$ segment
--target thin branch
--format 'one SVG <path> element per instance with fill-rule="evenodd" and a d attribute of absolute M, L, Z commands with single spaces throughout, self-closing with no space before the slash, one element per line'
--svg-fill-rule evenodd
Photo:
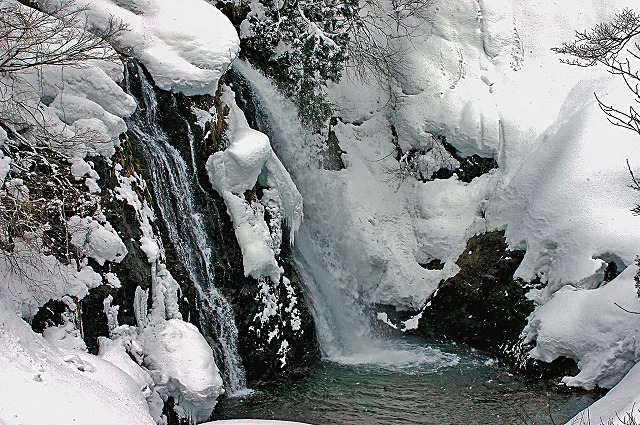
<path fill-rule="evenodd" d="M 628 313 L 633 314 L 640 315 L 640 312 L 637 312 L 629 310 L 621 306 L 617 303 L 615 303 L 613 304 L 622 310 Z"/>

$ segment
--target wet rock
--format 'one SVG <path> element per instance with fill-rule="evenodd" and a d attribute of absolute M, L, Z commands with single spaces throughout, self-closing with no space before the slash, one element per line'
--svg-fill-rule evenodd
<path fill-rule="evenodd" d="M 67 309 L 66 304 L 59 300 L 50 300 L 42 306 L 34 316 L 31 322 L 31 326 L 34 332 L 42 333 L 47 328 L 61 325 L 64 323 L 63 314 Z"/>
<path fill-rule="evenodd" d="M 196 122 L 197 118 L 193 113 L 193 106 L 206 111 L 220 106 L 212 96 L 187 97 L 156 89 L 161 128 L 169 137 L 169 141 L 180 153 L 190 168 L 194 163 L 196 169 L 192 170 L 197 179 L 197 187 L 193 188 L 195 207 L 202 217 L 206 231 L 213 245 L 211 263 L 215 276 L 215 286 L 222 292 L 234 311 L 236 325 L 238 329 L 238 350 L 243 361 L 249 383 L 275 381 L 288 374 L 297 372 L 309 366 L 319 358 L 319 351 L 316 340 L 313 319 L 306 306 L 306 302 L 294 277 L 295 273 L 287 254 L 288 242 L 283 241 L 283 250 L 279 260 L 291 282 L 288 289 L 283 280 L 276 284 L 269 282 L 268 290 L 277 295 L 279 300 L 275 314 L 263 325 L 258 318 L 265 309 L 261 301 L 261 292 L 266 290 L 264 284 L 244 275 L 241 250 L 236 239 L 233 224 L 228 216 L 225 203 L 211 185 L 205 167 L 208 156 L 218 148 Z M 181 311 L 184 319 L 198 326 L 214 351 L 217 358 L 222 354 L 214 323 L 200 316 L 217 314 L 205 308 L 189 272 L 179 260 L 178 248 L 169 236 L 169 230 L 165 221 L 160 218 L 156 223 L 165 248 L 167 268 L 180 285 L 182 293 Z M 153 189 L 149 171 L 151 166 L 133 133 L 129 133 L 130 148 L 140 163 L 140 173 Z M 129 65 L 131 93 L 141 97 L 140 80 L 136 75 L 135 66 Z M 295 320 L 289 307 L 292 297 L 300 314 L 300 326 L 291 326 Z M 158 205 L 153 196 L 154 190 L 150 191 L 153 205 Z M 286 350 L 286 362 L 281 361 Z M 162 218 L 157 210 L 157 217 Z"/>
<path fill-rule="evenodd" d="M 520 333 L 527 323 L 526 318 L 534 310 L 533 302 L 526 299 L 525 295 L 528 289 L 524 282 L 512 276 L 524 257 L 524 251 L 508 250 L 503 231 L 494 231 L 472 237 L 457 262 L 461 270 L 457 275 L 441 283 L 435 295 L 431 298 L 424 311 L 418 329 L 424 335 L 461 342 L 502 358 L 506 357 L 504 348 L 517 345 Z"/>

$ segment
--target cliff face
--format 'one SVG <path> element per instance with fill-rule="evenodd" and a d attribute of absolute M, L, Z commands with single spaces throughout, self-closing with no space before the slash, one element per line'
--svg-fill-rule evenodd
<path fill-rule="evenodd" d="M 233 310 L 233 317 L 237 326 L 238 350 L 250 382 L 277 380 L 284 375 L 308 367 L 319 358 L 313 321 L 289 257 L 288 237 L 283 243 L 278 262 L 285 270 L 283 278 L 292 282 L 266 282 L 245 275 L 242 253 L 224 201 L 211 185 L 205 166 L 207 158 L 219 148 L 213 137 L 228 137 L 222 132 L 216 135 L 215 127 L 223 128 L 225 124 L 212 121 L 202 123 L 202 113 L 219 109 L 221 113 L 218 119 L 225 120 L 219 98 L 210 95 L 189 97 L 156 89 L 158 128 L 167 136 L 167 143 L 186 161 L 193 210 L 200 218 L 202 227 L 204 233 L 196 236 L 207 240 L 209 253 L 197 253 L 198 247 L 188 246 L 186 217 L 178 217 L 178 222 L 172 222 L 173 213 L 157 207 L 158 225 L 166 255 L 168 268 L 178 281 L 183 294 L 181 309 L 184 318 L 199 326 L 219 356 L 223 356 L 215 325 L 200 316 L 217 314 L 209 310 L 201 298 L 206 291 L 195 286 L 205 284 L 215 286 L 224 296 Z M 172 193 L 159 187 L 165 184 L 157 166 L 144 148 L 138 135 L 131 131 L 128 135 L 133 156 L 139 163 L 141 175 L 149 184 L 154 205 L 159 205 L 158 196 L 185 197 L 188 193 Z M 135 66 L 130 63 L 130 91 L 137 96 L 142 96 L 141 82 Z M 272 297 L 273 311 L 266 322 L 260 320 L 266 307 L 263 301 L 265 293 Z M 183 264 L 180 251 L 191 251 L 194 256 L 202 263 Z M 260 197 L 263 189 L 257 182 L 251 196 Z M 284 340 L 289 354 L 283 363 L 282 346 Z M 301 321 L 294 331 L 291 323 L 296 320 Z M 286 307 L 291 304 L 298 305 L 296 311 Z M 168 204 L 177 204 L 176 199 L 167 199 Z M 203 270 L 189 270 L 195 265 Z M 292 314 L 300 314 L 295 320 Z"/>

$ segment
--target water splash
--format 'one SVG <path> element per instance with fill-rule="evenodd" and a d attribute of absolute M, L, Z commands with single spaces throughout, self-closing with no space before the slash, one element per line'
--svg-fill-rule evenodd
<path fill-rule="evenodd" d="M 184 265 L 198 292 L 198 304 L 201 331 L 212 346 L 219 345 L 219 350 L 214 350 L 216 361 L 221 370 L 225 388 L 229 396 L 246 392 L 246 381 L 244 369 L 237 349 L 238 333 L 232 308 L 215 285 L 215 272 L 213 268 L 213 243 L 207 231 L 207 217 L 197 210 L 195 199 L 194 188 L 199 187 L 195 174 L 193 153 L 192 137 L 190 137 L 191 161 L 191 169 L 175 147 L 170 144 L 168 136 L 159 125 L 157 110 L 158 106 L 155 90 L 140 66 L 136 64 L 142 93 L 137 110 L 127 122 L 128 128 L 140 139 L 145 158 L 148 163 L 153 192 L 161 215 L 166 224 L 169 237 L 176 248 L 180 262 Z M 128 86 L 130 80 L 128 71 L 125 80 Z M 130 87 L 126 86 L 127 92 L 131 93 Z"/>

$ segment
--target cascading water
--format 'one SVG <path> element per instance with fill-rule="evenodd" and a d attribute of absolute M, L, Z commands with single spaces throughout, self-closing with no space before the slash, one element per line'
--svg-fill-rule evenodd
<path fill-rule="evenodd" d="M 215 285 L 215 272 L 212 266 L 213 244 L 207 230 L 207 217 L 196 209 L 194 189 L 198 186 L 195 168 L 190 169 L 178 150 L 170 144 L 167 134 L 160 128 L 157 115 L 158 104 L 154 88 L 145 75 L 143 69 L 136 65 L 141 85 L 141 93 L 138 108 L 127 122 L 128 128 L 140 139 L 145 158 L 149 165 L 149 172 L 156 201 L 172 242 L 176 248 L 180 262 L 184 265 L 198 292 L 199 314 L 201 331 L 210 342 L 214 341 L 219 344 L 219 350 L 214 350 L 217 362 L 222 372 L 225 389 L 229 395 L 242 393 L 246 388 L 245 374 L 237 348 L 238 334 L 232 308 Z M 129 75 L 125 75 L 126 89 L 131 95 Z M 191 157 L 191 167 L 195 167 L 195 160 Z M 193 157 L 193 147 L 190 139 L 190 149 Z"/>
<path fill-rule="evenodd" d="M 253 105 L 245 104 L 245 109 L 255 109 L 255 127 L 269 136 L 274 150 L 287 168 L 303 196 L 305 208 L 305 220 L 299 230 L 294 251 L 294 261 L 311 297 L 321 349 L 325 358 L 346 364 L 375 364 L 379 366 L 395 368 L 409 368 L 419 364 L 427 367 L 449 365 L 457 363 L 457 356 L 444 353 L 438 349 L 387 341 L 375 337 L 368 315 L 364 310 L 358 283 L 344 278 L 343 269 L 350 266 L 347 260 L 342 259 L 335 248 L 349 232 L 341 218 L 340 196 L 344 189 L 339 175 L 318 168 L 318 146 L 322 146 L 322 140 L 303 126 L 299 120 L 295 105 L 283 97 L 264 76 L 244 62 L 236 61 L 233 68 L 241 75 L 236 85 L 237 92 L 243 91 L 241 85 L 248 85 L 244 88 Z M 345 226 L 336 231 L 336 226 Z M 327 225 L 331 231 L 326 233 Z"/>

